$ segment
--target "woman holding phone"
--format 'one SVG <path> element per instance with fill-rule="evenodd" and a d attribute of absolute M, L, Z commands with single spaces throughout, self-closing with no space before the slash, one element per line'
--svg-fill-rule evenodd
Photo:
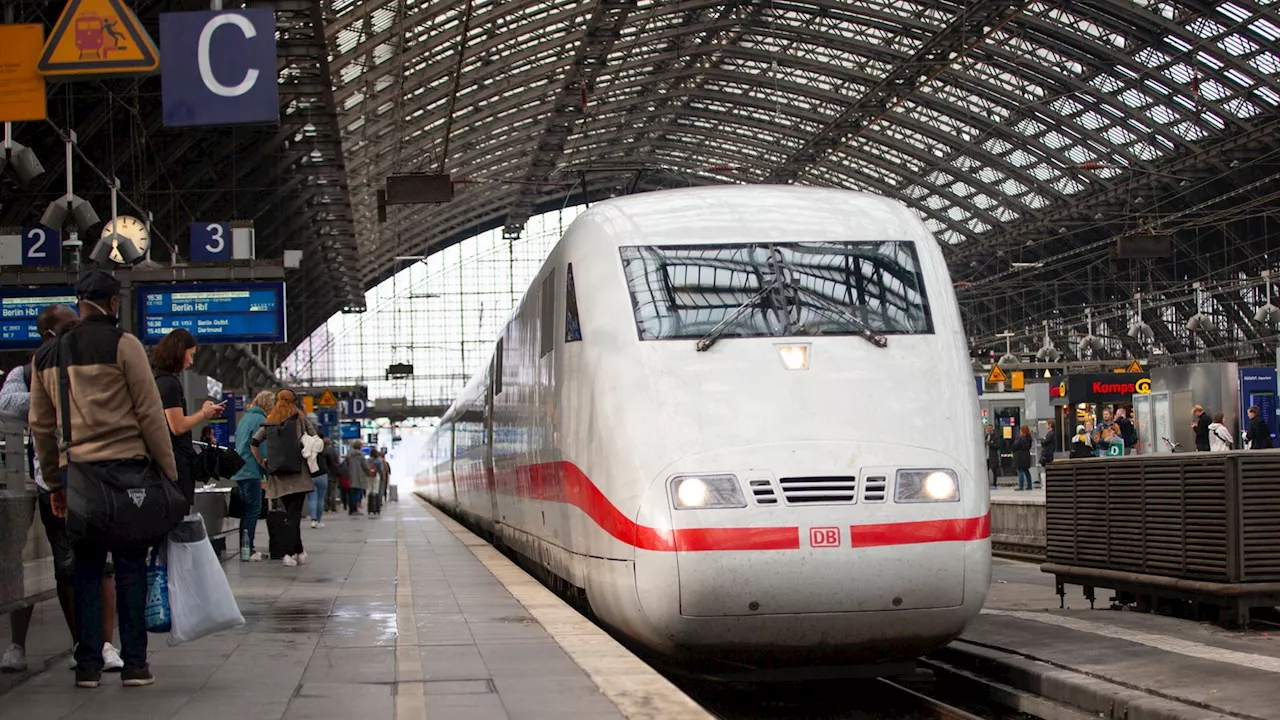
<path fill-rule="evenodd" d="M 219 416 L 225 406 L 206 399 L 200 411 L 190 415 L 186 414 L 186 398 L 178 375 L 192 365 L 197 347 L 196 339 L 187 330 L 177 329 L 165 336 L 151 352 L 151 363 L 167 421 L 170 428 L 178 474 L 177 482 L 181 491 L 189 504 L 194 504 L 196 455 L 192 441 L 192 430 L 201 423 Z"/>

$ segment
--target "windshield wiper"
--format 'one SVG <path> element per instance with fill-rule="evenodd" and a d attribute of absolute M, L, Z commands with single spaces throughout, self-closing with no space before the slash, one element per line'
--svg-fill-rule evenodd
<path fill-rule="evenodd" d="M 763 288 L 746 300 L 728 315 L 705 336 L 696 342 L 696 352 L 703 352 L 711 348 L 720 337 L 728 326 L 738 319 L 749 307 L 773 291 L 773 282 L 771 284 Z"/>
<path fill-rule="evenodd" d="M 794 289 L 800 292 L 816 296 L 824 301 L 821 305 L 823 310 L 837 315 L 846 321 L 854 327 L 857 335 L 862 337 L 877 347 L 882 348 L 887 347 L 887 337 L 876 331 L 864 321 L 843 307 L 831 303 L 823 296 L 810 289 L 795 285 Z"/>

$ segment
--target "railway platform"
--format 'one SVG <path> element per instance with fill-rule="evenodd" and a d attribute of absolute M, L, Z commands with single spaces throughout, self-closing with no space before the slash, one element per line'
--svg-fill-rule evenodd
<path fill-rule="evenodd" d="M 323 529 L 303 529 L 309 564 L 289 569 L 276 562 L 224 564 L 247 624 L 242 627 L 170 649 L 161 635 L 150 635 L 150 660 L 157 684 L 142 688 L 123 688 L 111 673 L 97 690 L 76 689 L 69 662 L 70 639 L 56 607 L 49 601 L 39 607 L 29 643 L 31 671 L 20 679 L 8 675 L 0 691 L 0 717 L 30 720 L 311 720 L 358 718 L 365 720 L 500 720 L 660 718 L 709 718 L 691 699 L 483 541 L 403 491 L 400 502 L 387 504 L 381 517 L 326 515 Z"/>
<path fill-rule="evenodd" d="M 1280 630 L 1255 629 L 1241 632 L 1168 616 L 1109 610 L 1110 590 L 1096 588 L 1096 610 L 1091 608 L 1080 587 L 1067 586 L 1066 608 L 1060 608 L 1052 576 L 1041 572 L 1037 564 L 996 558 L 993 562 L 993 583 L 986 606 L 960 640 L 936 657 L 956 667 L 999 680 L 1009 686 L 1085 711 L 1093 717 L 1155 720 L 1272 719 L 1280 716 Z"/>

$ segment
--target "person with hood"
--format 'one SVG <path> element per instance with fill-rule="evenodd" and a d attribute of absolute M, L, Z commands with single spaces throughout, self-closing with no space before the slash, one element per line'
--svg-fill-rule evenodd
<path fill-rule="evenodd" d="M 1213 421 L 1209 426 L 1209 440 L 1211 452 L 1226 452 L 1233 449 L 1234 437 L 1230 431 L 1224 424 L 1224 413 L 1219 412 L 1214 414 Z"/>
<path fill-rule="evenodd" d="M 255 550 L 255 537 L 257 524 L 262 512 L 263 491 L 262 486 L 266 471 L 253 452 L 251 444 L 254 435 L 266 420 L 267 414 L 274 408 L 276 401 L 274 393 L 267 389 L 258 393 L 237 424 L 235 450 L 244 461 L 244 465 L 232 478 L 237 484 L 243 503 L 243 509 L 240 521 L 240 542 L 248 546 L 249 554 L 241 553 L 242 560 L 257 562 L 263 561 L 263 554 Z"/>
<path fill-rule="evenodd" d="M 1090 435 L 1084 423 L 1077 426 L 1076 433 L 1072 441 L 1070 457 L 1074 459 L 1093 457 L 1093 450 Z"/>
<path fill-rule="evenodd" d="M 1256 405 L 1248 408 L 1247 413 L 1249 421 L 1245 435 L 1245 439 L 1249 442 L 1249 450 L 1273 449 L 1273 443 L 1269 428 L 1262 416 L 1260 408 Z"/>

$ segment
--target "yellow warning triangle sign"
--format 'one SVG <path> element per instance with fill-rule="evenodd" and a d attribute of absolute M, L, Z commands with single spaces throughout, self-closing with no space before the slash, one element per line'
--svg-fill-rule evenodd
<path fill-rule="evenodd" d="M 1128 373 L 1140 373 L 1144 372 L 1144 369 L 1140 363 L 1135 359 L 1128 367 L 1127 370 Z"/>
<path fill-rule="evenodd" d="M 998 364 L 993 364 L 992 368 L 986 380 L 986 382 L 990 384 L 1007 382 L 1008 378 L 1004 371 L 1000 368 Z"/>
<path fill-rule="evenodd" d="M 37 66 L 39 73 L 49 76 L 93 76 L 150 73 L 159 68 L 159 52 L 151 38 L 130 8 L 121 0 L 70 0 L 56 23 Z"/>
<path fill-rule="evenodd" d="M 336 407 L 338 403 L 333 393 L 329 390 L 325 390 L 321 396 L 317 404 L 322 407 Z"/>

